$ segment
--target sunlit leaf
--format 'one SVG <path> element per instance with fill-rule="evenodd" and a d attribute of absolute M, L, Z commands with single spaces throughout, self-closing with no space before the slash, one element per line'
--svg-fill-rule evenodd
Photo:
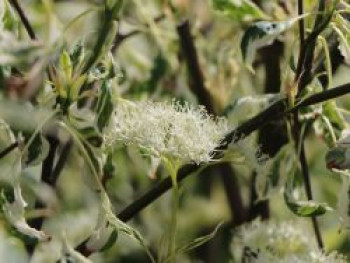
<path fill-rule="evenodd" d="M 235 21 L 240 22 L 244 20 L 263 19 L 267 17 L 261 9 L 255 4 L 252 1 L 248 0 L 212 0 L 213 6 L 215 10 L 219 11 L 225 15 L 226 16 L 234 20 Z"/>
<path fill-rule="evenodd" d="M 281 34 L 292 26 L 298 19 L 292 19 L 287 21 L 279 22 L 273 22 L 263 21 L 255 23 L 248 27 L 248 28 L 245 32 L 241 42 L 241 49 L 243 60 L 245 64 L 248 68 L 252 69 L 252 64 L 258 49 L 265 46 L 271 45 L 276 38 Z"/>
<path fill-rule="evenodd" d="M 33 228 L 29 226 L 25 219 L 24 209 L 24 205 L 18 200 L 16 200 L 12 203 L 7 203 L 3 206 L 3 210 L 6 218 L 10 223 L 13 227 L 14 227 L 21 233 L 37 239 L 42 241 L 46 241 L 50 238 L 48 235 L 43 232 Z"/>

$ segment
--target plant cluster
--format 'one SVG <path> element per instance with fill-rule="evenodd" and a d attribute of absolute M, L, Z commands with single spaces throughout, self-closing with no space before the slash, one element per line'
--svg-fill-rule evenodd
<path fill-rule="evenodd" d="M 196 259 L 205 262 L 346 262 L 349 251 L 345 249 L 349 242 L 345 237 L 350 225 L 350 164 L 349 105 L 350 80 L 348 76 L 350 60 L 350 4 L 343 0 L 276 1 L 230 0 L 155 0 L 143 2 L 139 0 L 63 1 L 46 0 L 37 1 L 0 0 L 0 240 L 0 262 L 186 262 Z M 183 180 L 189 177 L 193 180 L 184 185 Z M 165 199 L 159 197 L 169 191 Z"/>

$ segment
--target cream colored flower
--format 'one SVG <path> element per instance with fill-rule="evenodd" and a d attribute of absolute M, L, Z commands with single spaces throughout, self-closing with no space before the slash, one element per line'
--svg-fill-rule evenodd
<path fill-rule="evenodd" d="M 120 100 L 115 109 L 109 126 L 105 132 L 105 140 L 107 145 L 111 146 L 119 143 L 136 145 L 141 148 L 144 149 L 154 157 L 159 158 L 161 157 L 170 158 L 183 164 L 191 162 L 197 163 L 208 162 L 212 160 L 214 150 L 221 142 L 228 130 L 228 126 L 227 121 L 223 118 L 214 118 L 207 113 L 203 106 L 196 107 L 192 106 L 187 103 L 183 105 L 176 101 L 168 102 L 135 102 Z"/>

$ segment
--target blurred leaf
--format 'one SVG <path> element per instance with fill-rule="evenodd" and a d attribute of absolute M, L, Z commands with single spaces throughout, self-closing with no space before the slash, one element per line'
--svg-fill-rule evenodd
<path fill-rule="evenodd" d="M 19 23 L 15 14 L 11 6 L 8 2 L 8 0 L 2 0 L 2 6 L 0 6 L 0 11 L 2 7 L 3 8 L 2 11 L 3 11 L 1 20 L 0 21 L 0 30 L 3 29 L 11 31 L 13 31 L 17 30 L 17 27 Z M 2 26 L 1 24 L 2 22 Z"/>
<path fill-rule="evenodd" d="M 35 229 L 29 226 L 26 221 L 24 215 L 24 208 L 25 206 L 19 201 L 21 200 L 16 200 L 12 203 L 7 203 L 3 206 L 3 210 L 6 218 L 11 225 L 16 228 L 16 230 L 25 235 L 35 238 L 39 240 L 44 241 L 49 239 L 49 236 L 47 235 L 43 232 Z"/>
<path fill-rule="evenodd" d="M 82 92 L 81 91 L 83 88 L 87 78 L 88 77 L 84 74 L 83 74 L 74 79 L 74 81 L 69 88 L 68 99 L 69 97 L 70 102 L 74 102 L 78 100 L 79 96 Z"/>
<path fill-rule="evenodd" d="M 26 161 L 26 165 L 31 166 L 35 166 L 39 164 L 47 157 L 49 150 L 49 144 L 47 140 L 42 134 L 38 134 L 33 141 L 29 147 L 28 150 Z"/>
<path fill-rule="evenodd" d="M 145 82 L 139 84 L 132 88 L 131 91 L 132 94 L 136 93 L 138 94 L 142 93 L 153 94 L 156 90 L 158 86 L 159 83 L 167 72 L 169 66 L 166 59 L 161 55 L 163 54 L 158 54 L 155 58 L 153 62 L 153 66 L 150 72 L 150 76 L 148 80 Z"/>
<path fill-rule="evenodd" d="M 65 80 L 69 83 L 72 77 L 73 69 L 73 65 L 69 55 L 67 52 L 68 51 L 63 51 L 62 55 L 60 57 L 60 68 L 63 72 L 64 74 Z"/>
<path fill-rule="evenodd" d="M 33 63 L 44 54 L 43 49 L 43 45 L 37 42 L 28 40 L 29 41 L 18 41 L 14 36 L 7 32 L 0 32 L 0 64 L 2 65 L 21 66 L 19 67 L 27 66 Z"/>
<path fill-rule="evenodd" d="M 327 152 L 326 157 L 326 164 L 328 169 L 336 169 L 343 170 L 350 169 L 350 134 L 349 130 L 345 130 L 343 133 L 342 137 L 337 141 L 335 147 L 332 148 Z"/>
<path fill-rule="evenodd" d="M 235 21 L 240 22 L 246 20 L 263 19 L 267 17 L 261 9 L 255 4 L 251 1 L 247 0 L 238 1 L 234 0 L 212 0 L 213 6 L 215 10 L 220 11 L 226 16 L 231 18 Z"/>
<path fill-rule="evenodd" d="M 102 131 L 104 127 L 108 124 L 110 117 L 113 111 L 112 93 L 110 85 L 111 84 L 107 81 L 103 81 L 102 85 L 101 86 L 98 98 L 96 113 L 97 111 L 97 125 L 100 131 Z"/>
<path fill-rule="evenodd" d="M 295 215 L 302 217 L 310 217 L 322 215 L 326 213 L 327 211 L 331 211 L 334 210 L 325 203 L 321 203 L 311 200 L 306 201 L 298 200 L 297 200 L 293 194 L 294 194 L 294 185 L 293 180 L 295 179 L 291 178 L 295 175 L 291 175 L 289 179 L 289 181 L 287 181 L 284 193 L 284 199 L 287 206 Z"/>
<path fill-rule="evenodd" d="M 113 19 L 117 19 L 118 17 L 118 15 L 123 5 L 124 1 L 125 0 L 105 0 L 106 2 L 106 12 L 111 12 Z"/>
<path fill-rule="evenodd" d="M 338 195 L 337 208 L 337 212 L 342 226 L 349 227 L 350 225 L 350 175 L 348 171 L 334 171 L 336 172 L 340 175 L 342 183 L 341 184 L 341 188 Z"/>
<path fill-rule="evenodd" d="M 111 226 L 107 219 L 105 212 L 101 207 L 99 213 L 97 225 L 93 233 L 88 240 L 86 244 L 86 247 L 89 251 L 94 252 L 106 250 L 112 246 L 115 242 L 116 241 L 118 236 L 118 231 L 114 228 L 116 227 Z"/>
<path fill-rule="evenodd" d="M 113 213 L 111 204 L 107 195 L 105 192 L 102 192 L 101 195 L 102 208 L 105 214 L 107 221 L 115 228 L 117 232 L 121 232 L 134 239 L 135 240 L 143 247 L 150 258 L 152 262 L 155 262 L 152 255 L 151 254 L 148 249 L 144 239 L 143 238 L 139 232 L 120 220 Z"/>
<path fill-rule="evenodd" d="M 72 63 L 74 69 L 80 65 L 84 58 L 85 52 L 84 46 L 83 46 L 82 42 L 78 42 L 73 48 L 71 52 L 70 53 L 70 59 Z"/>
<path fill-rule="evenodd" d="M 262 47 L 272 44 L 275 39 L 282 33 L 286 30 L 290 28 L 298 19 L 292 19 L 287 21 L 279 22 L 273 22 L 263 21 L 255 23 L 248 27 L 248 28 L 245 32 L 241 42 L 241 49 L 243 60 L 247 67 L 252 70 L 252 64 L 256 54 L 257 50 Z"/>
<path fill-rule="evenodd" d="M 328 101 L 324 103 L 323 104 L 323 112 L 322 110 L 323 115 L 327 117 L 330 121 L 333 127 L 339 131 L 340 132 L 344 129 L 345 129 L 347 125 L 345 120 L 344 118 L 338 109 L 335 101 Z"/>
<path fill-rule="evenodd" d="M 215 237 L 215 236 L 220 228 L 223 224 L 224 223 L 219 223 L 212 232 L 207 235 L 205 235 L 195 239 L 191 242 L 183 247 L 181 247 L 177 249 L 177 253 L 186 253 L 208 242 Z"/>
<path fill-rule="evenodd" d="M 326 213 L 328 211 L 332 211 L 333 209 L 326 204 L 324 203 L 320 203 L 313 201 L 292 201 L 287 199 L 286 202 L 287 205 L 292 212 L 298 216 L 303 217 L 310 217 L 322 215 Z"/>

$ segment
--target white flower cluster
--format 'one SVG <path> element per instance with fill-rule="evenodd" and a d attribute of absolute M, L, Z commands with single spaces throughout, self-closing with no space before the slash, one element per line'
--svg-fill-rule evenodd
<path fill-rule="evenodd" d="M 247 262 L 256 263 L 345 263 L 347 262 L 345 257 L 341 255 L 336 252 L 333 252 L 329 254 L 326 254 L 320 251 L 315 250 L 308 253 L 306 253 L 298 255 L 289 255 L 282 257 L 281 256 L 270 253 L 261 253 L 254 259 Z"/>
<path fill-rule="evenodd" d="M 257 263 L 342 263 L 346 262 L 345 258 L 335 252 L 328 254 L 326 254 L 318 250 L 315 240 L 314 235 L 309 231 L 307 227 L 300 223 L 294 221 L 277 223 L 273 221 L 265 222 L 257 220 L 249 224 L 241 227 L 238 233 L 232 243 L 232 253 L 239 263 L 244 258 L 244 262 Z"/>
<path fill-rule="evenodd" d="M 117 143 L 128 144 L 132 144 L 144 149 L 153 156 L 157 158 L 162 157 L 171 158 L 182 163 L 194 162 L 199 163 L 211 161 L 213 156 L 213 150 L 218 146 L 225 135 L 228 131 L 228 125 L 226 119 L 222 118 L 214 118 L 207 113 L 203 106 L 195 107 L 186 103 L 183 105 L 176 101 L 168 102 L 133 102 L 120 100 L 115 109 L 109 125 L 105 132 L 105 140 L 107 145 L 111 146 Z"/>

